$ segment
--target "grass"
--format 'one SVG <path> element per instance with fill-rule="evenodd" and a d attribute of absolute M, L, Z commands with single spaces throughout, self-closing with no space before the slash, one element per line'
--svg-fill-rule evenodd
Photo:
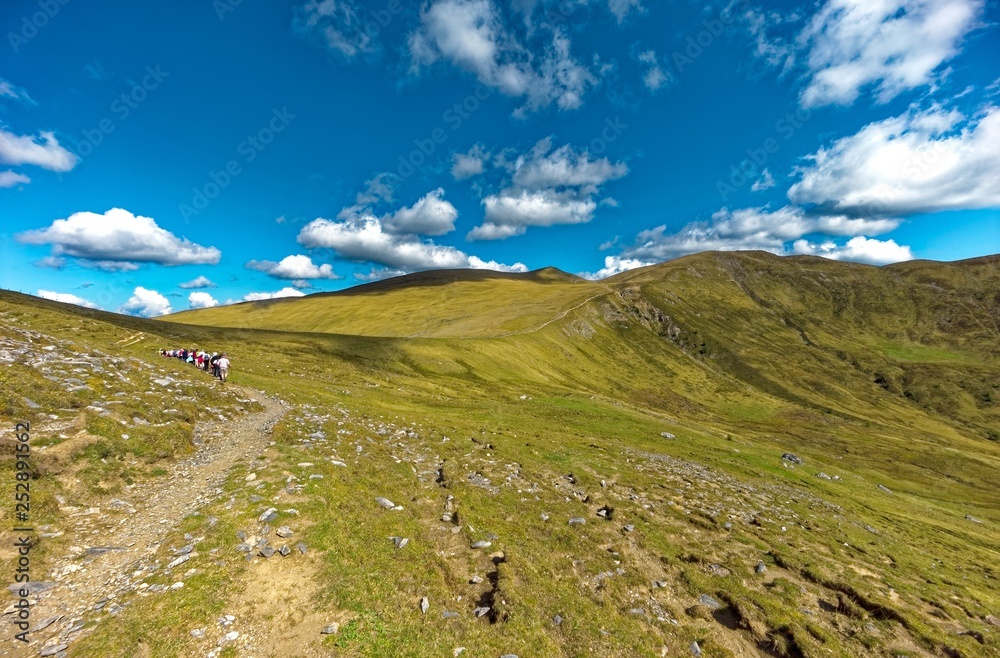
<path fill-rule="evenodd" d="M 476 654 L 649 656 L 682 654 L 695 639 L 709 655 L 742 655 L 749 647 L 782 655 L 935 654 L 998 655 L 984 617 L 1000 609 L 997 585 L 1000 445 L 986 437 L 1000 425 L 995 386 L 1000 369 L 998 336 L 965 300 L 999 285 L 996 267 L 977 262 L 881 268 L 740 254 L 706 255 L 620 275 L 601 290 L 570 281 L 473 280 L 198 312 L 199 326 L 122 319 L 9 295 L 0 296 L 0 312 L 55 335 L 108 345 L 141 329 L 155 346 L 182 341 L 225 345 L 234 357 L 234 382 L 264 389 L 294 405 L 274 432 L 262 496 L 300 510 L 295 522 L 316 557 L 311 608 L 342 621 L 340 632 L 322 642 L 342 655 L 440 655 L 462 645 Z M 218 602 L 235 602 L 260 569 L 233 552 L 235 530 L 252 526 L 257 510 L 237 469 L 212 513 L 221 520 L 204 535 L 226 565 L 191 583 L 170 613 L 148 597 L 99 624 L 86 647 L 116 646 L 122 656 L 138 650 L 137 637 L 164 647 L 164 655 L 182 655 L 193 647 L 186 631 L 212 621 Z M 142 451 L 131 451 L 112 420 L 88 419 L 87 431 L 102 438 L 78 458 L 91 466 L 110 460 L 119 477 L 155 477 L 163 454 L 183 454 L 183 435 L 198 412 L 181 408 L 176 435 L 142 437 Z M 491 587 L 500 622 L 473 618 L 472 608 Z M 718 599 L 732 617 L 715 615 L 697 602 L 703 593 Z M 149 343 L 112 350 L 131 358 L 149 358 Z M 449 495 L 461 525 L 440 520 Z M 373 497 L 386 496 L 405 509 L 384 512 Z M 781 462 L 784 451 L 801 456 L 806 464 L 790 468 Z M 296 495 L 282 492 L 290 475 L 305 487 Z M 2 400 L 18 414 L 24 389 Z M 984 634 L 987 645 L 955 632 L 958 627 Z M 470 542 L 492 536 L 491 548 L 473 552 Z M 412 540 L 398 551 L 387 538 L 395 534 Z M 512 326 L 531 329 L 557 318 L 540 329 L 503 337 Z M 262 329 L 223 328 L 237 319 Z M 422 595 L 432 602 L 427 616 L 417 608 Z M 363 336 L 316 332 L 320 329 L 352 330 Z M 194 397 L 202 387 L 196 380 L 182 389 Z M 322 444 L 307 438 L 319 429 L 328 437 Z M 66 404 L 55 390 L 44 404 Z M 574 515 L 586 518 L 585 526 L 568 526 Z M 613 507 L 610 522 L 595 512 Z"/>

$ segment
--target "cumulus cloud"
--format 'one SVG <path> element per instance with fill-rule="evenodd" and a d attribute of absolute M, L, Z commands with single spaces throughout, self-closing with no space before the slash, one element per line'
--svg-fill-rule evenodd
<path fill-rule="evenodd" d="M 253 292 L 248 294 L 243 297 L 243 301 L 259 301 L 273 299 L 295 297 L 304 297 L 304 293 L 292 287 L 287 287 L 275 292 Z"/>
<path fill-rule="evenodd" d="M 452 176 L 457 180 L 472 177 L 483 173 L 485 164 L 491 154 L 480 144 L 476 144 L 467 153 L 454 153 L 451 171 Z"/>
<path fill-rule="evenodd" d="M 408 271 L 455 268 L 493 269 L 504 271 L 526 271 L 526 267 L 520 263 L 509 266 L 493 261 L 487 262 L 469 255 L 454 247 L 436 244 L 413 235 L 403 235 L 391 233 L 385 230 L 380 219 L 368 212 L 341 220 L 316 219 L 305 226 L 299 234 L 298 242 L 308 248 L 324 248 L 333 249 L 344 259 L 359 262 L 371 262 L 393 269 Z"/>
<path fill-rule="evenodd" d="M 251 260 L 245 264 L 247 268 L 267 273 L 271 277 L 290 280 L 323 279 L 339 279 L 340 277 L 333 272 L 332 265 L 328 264 L 315 265 L 309 256 L 303 255 L 291 255 L 284 258 L 279 262 Z"/>
<path fill-rule="evenodd" d="M 658 262 L 701 251 L 763 250 L 778 254 L 791 253 L 789 243 L 813 235 L 840 237 L 854 237 L 878 235 L 892 231 L 900 225 L 900 219 L 882 218 L 874 219 L 854 218 L 842 215 L 808 215 L 800 207 L 786 206 L 772 212 L 766 208 L 722 209 L 714 213 L 710 221 L 690 223 L 672 234 L 663 226 L 640 232 L 633 244 L 622 251 L 621 257 L 648 262 Z"/>
<path fill-rule="evenodd" d="M 28 231 L 17 235 L 19 242 L 36 245 L 49 244 L 53 245 L 53 255 L 77 257 L 102 268 L 136 269 L 128 266 L 131 261 L 155 263 L 165 265 L 200 264 L 217 264 L 222 254 L 217 248 L 198 245 L 185 238 L 179 238 L 156 224 L 152 218 L 134 215 L 125 209 L 114 208 L 104 213 L 78 212 L 65 219 L 57 219 L 47 228 Z"/>
<path fill-rule="evenodd" d="M 957 112 L 936 106 L 924 111 L 912 110 L 900 116 L 869 124 L 853 135 L 842 138 L 806 157 L 809 164 L 798 171 L 801 179 L 790 187 L 787 195 L 792 202 L 817 204 L 838 212 L 877 214 L 910 214 L 952 209 L 970 209 L 1000 206 L 1000 126 L 1000 107 L 986 107 L 976 119 L 967 119 Z"/>
<path fill-rule="evenodd" d="M 9 188 L 19 184 L 28 184 L 32 181 L 29 177 L 13 170 L 7 170 L 5 171 L 0 171 L 0 188 Z"/>
<path fill-rule="evenodd" d="M 901 246 L 891 239 L 884 241 L 858 236 L 851 239 L 842 245 L 829 241 L 818 244 L 801 239 L 794 242 L 792 252 L 796 254 L 803 254 L 814 255 L 836 260 L 845 260 L 880 265 L 909 260 L 914 258 L 909 246 Z"/>
<path fill-rule="evenodd" d="M 657 91 L 667 83 L 669 78 L 668 74 L 664 72 L 657 59 L 655 50 L 650 49 L 637 54 L 636 58 L 640 62 L 646 65 L 646 70 L 643 76 L 643 83 L 650 91 Z"/>
<path fill-rule="evenodd" d="M 775 181 L 773 177 L 766 167 L 761 173 L 760 177 L 752 183 L 751 190 L 754 192 L 766 190 L 774 187 Z"/>
<path fill-rule="evenodd" d="M 201 275 L 192 280 L 179 284 L 180 289 L 185 289 L 212 288 L 217 287 L 217 285 L 209 279 L 203 275 Z"/>
<path fill-rule="evenodd" d="M 596 84 L 596 80 L 587 68 L 578 63 L 571 55 L 569 38 L 558 28 L 551 28 L 551 38 L 539 52 L 533 52 L 519 41 L 504 23 L 502 16 L 491 0 L 435 0 L 421 10 L 420 27 L 409 35 L 408 43 L 414 71 L 439 61 L 448 62 L 475 75 L 481 83 L 506 95 L 526 99 L 518 114 L 556 104 L 559 109 L 574 109 L 580 106 L 587 91 Z"/>
<path fill-rule="evenodd" d="M 599 280 L 607 278 L 626 271 L 654 264 L 654 262 L 649 262 L 637 259 L 628 258 L 624 258 L 617 256 L 606 256 L 604 260 L 604 267 L 595 272 L 587 272 L 581 273 L 581 277 L 592 280 Z"/>
<path fill-rule="evenodd" d="M 365 20 L 358 3 L 353 0 L 309 0 L 302 5 L 296 8 L 293 26 L 298 33 L 319 39 L 325 46 L 350 60 L 358 56 L 376 52 L 379 48 L 379 42 L 365 30 Z"/>
<path fill-rule="evenodd" d="M 219 305 L 219 301 L 214 298 L 207 292 L 193 292 L 188 297 L 189 306 L 193 309 L 208 308 L 214 307 Z"/>
<path fill-rule="evenodd" d="M 523 234 L 529 226 L 546 226 L 585 223 L 591 220 L 599 203 L 596 199 L 602 184 L 628 174 L 628 167 L 623 163 L 613 163 L 606 158 L 593 159 L 587 150 L 576 150 L 567 144 L 553 151 L 551 140 L 547 138 L 538 142 L 529 153 L 521 155 L 511 162 L 503 161 L 511 173 L 507 187 L 498 193 L 486 196 L 482 201 L 484 208 L 484 223 L 471 230 L 467 236 L 468 240 L 496 240 Z M 611 201 L 603 198 L 602 203 Z"/>
<path fill-rule="evenodd" d="M 619 23 L 623 22 L 628 16 L 633 11 L 639 12 L 643 11 L 641 0 L 608 0 L 608 8 L 615 16 Z"/>
<path fill-rule="evenodd" d="M 890 0 L 879 2 L 867 0 L 827 0 L 798 37 L 799 46 L 808 49 L 807 62 L 810 78 L 799 99 L 804 107 L 832 104 L 848 105 L 854 102 L 863 88 L 873 86 L 877 102 L 887 102 L 906 90 L 933 85 L 942 74 L 941 66 L 958 54 L 962 40 L 969 32 L 980 25 L 983 0 Z"/>
<path fill-rule="evenodd" d="M 382 222 L 384 229 L 391 233 L 404 234 L 441 235 L 453 231 L 458 212 L 451 203 L 443 199 L 444 192 L 443 188 L 437 188 L 418 200 L 413 206 L 401 208 L 394 213 L 384 218 Z"/>
<path fill-rule="evenodd" d="M 38 166 L 52 171 L 63 172 L 71 170 L 77 163 L 79 158 L 59 144 L 53 132 L 41 131 L 38 136 L 24 135 L 18 135 L 0 128 L 0 164 L 21 165 L 25 164 Z"/>
<path fill-rule="evenodd" d="M 86 308 L 95 309 L 99 309 L 99 306 L 83 298 L 76 295 L 45 290 L 38 290 L 38 296 L 44 299 L 81 306 Z"/>
<path fill-rule="evenodd" d="M 364 205 L 376 203 L 383 201 L 389 202 L 393 201 L 394 190 L 399 181 L 399 177 L 392 173 L 384 172 L 378 174 L 365 182 L 366 189 L 356 195 L 356 203 L 360 205 Z"/>
<path fill-rule="evenodd" d="M 169 300 L 158 292 L 140 286 L 135 288 L 133 294 L 127 302 L 120 307 L 118 312 L 143 317 L 155 317 L 171 313 L 172 309 Z"/>

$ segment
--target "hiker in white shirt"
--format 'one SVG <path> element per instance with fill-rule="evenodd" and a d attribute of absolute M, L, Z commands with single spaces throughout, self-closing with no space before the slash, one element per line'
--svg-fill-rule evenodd
<path fill-rule="evenodd" d="M 228 373 L 230 366 L 230 361 L 227 356 L 227 354 L 223 353 L 216 363 L 219 371 L 219 377 L 223 382 L 227 381 Z"/>

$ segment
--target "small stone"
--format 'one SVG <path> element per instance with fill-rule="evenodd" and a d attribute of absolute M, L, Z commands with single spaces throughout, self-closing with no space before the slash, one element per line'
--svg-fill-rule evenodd
<path fill-rule="evenodd" d="M 553 618 L 553 623 L 558 626 L 562 625 L 563 619 L 562 615 L 557 614 L 555 614 Z"/>
<path fill-rule="evenodd" d="M 395 504 L 390 500 L 386 498 L 382 497 L 375 498 L 375 502 L 385 509 L 389 510 L 394 508 Z"/>
<path fill-rule="evenodd" d="M 236 533 L 237 537 L 240 541 L 246 541 L 247 537 L 247 533 L 241 530 Z"/>
<path fill-rule="evenodd" d="M 965 519 L 970 522 L 978 524 L 982 524 L 983 522 L 977 518 L 971 515 L 967 514 L 966 513 Z"/>
<path fill-rule="evenodd" d="M 269 508 L 259 516 L 258 520 L 262 523 L 269 523 L 277 519 L 278 513 L 277 509 L 272 507 L 273 508 Z"/>
<path fill-rule="evenodd" d="M 443 611 L 441 616 L 445 619 L 451 619 L 459 617 L 459 613 L 452 611 Z"/>
<path fill-rule="evenodd" d="M 1000 619 L 991 614 L 984 616 L 984 621 L 994 626 L 1000 627 Z"/>
<path fill-rule="evenodd" d="M 702 651 L 697 641 L 693 641 L 689 646 L 689 650 L 693 656 L 698 657 L 702 656 Z"/>
<path fill-rule="evenodd" d="M 886 493 L 892 494 L 892 491 L 883 485 L 879 484 L 877 485 L 879 489 Z"/>
<path fill-rule="evenodd" d="M 248 542 L 244 542 L 236 545 L 236 550 L 246 553 L 250 553 L 254 548 Z"/>
<path fill-rule="evenodd" d="M 516 654 L 504 654 L 500 657 L 503 658 L 518 658 L 518 655 Z"/>
<path fill-rule="evenodd" d="M 675 435 L 669 432 L 661 432 L 660 436 L 663 438 L 670 439 L 674 439 Z"/>
<path fill-rule="evenodd" d="M 478 549 L 487 548 L 491 546 L 492 542 L 484 540 L 479 540 L 472 543 L 471 546 L 472 549 Z"/>
<path fill-rule="evenodd" d="M 429 602 L 427 596 L 421 598 L 420 603 L 420 609 L 422 614 L 426 614 L 429 609 Z"/>
<path fill-rule="evenodd" d="M 786 452 L 787 453 L 782 454 L 782 459 L 789 462 L 801 465 L 805 463 L 803 460 L 794 454 Z"/>
<path fill-rule="evenodd" d="M 569 519 L 569 525 L 574 526 L 585 525 L 587 520 L 582 517 L 573 517 Z"/>
<path fill-rule="evenodd" d="M 474 609 L 473 613 L 478 619 L 486 615 L 490 612 L 490 608 L 485 606 L 481 606 L 483 607 L 478 607 Z"/>
<path fill-rule="evenodd" d="M 286 545 L 282 545 L 278 550 L 279 554 L 284 557 L 289 555 L 291 553 L 291 549 Z"/>
<path fill-rule="evenodd" d="M 234 641 L 239 638 L 240 634 L 236 631 L 231 631 L 222 638 L 222 642 L 229 643 Z"/>
<path fill-rule="evenodd" d="M 394 537 L 393 540 L 395 547 L 398 549 L 404 548 L 409 542 L 409 538 L 401 537 Z"/>
<path fill-rule="evenodd" d="M 446 512 L 442 514 L 441 520 L 444 522 L 451 522 L 452 520 L 452 514 L 448 512 Z"/>
<path fill-rule="evenodd" d="M 271 545 L 266 545 L 259 550 L 259 555 L 265 558 L 269 558 L 273 556 L 276 551 Z"/>
<path fill-rule="evenodd" d="M 655 580 L 651 582 L 654 589 L 665 588 L 666 588 L 667 584 L 667 582 L 662 580 Z"/>
<path fill-rule="evenodd" d="M 336 622 L 332 622 L 324 627 L 321 631 L 321 635 L 322 634 L 328 635 L 335 634 L 339 631 L 339 624 Z"/>
<path fill-rule="evenodd" d="M 471 577 L 470 582 L 472 584 L 478 584 L 482 582 L 483 582 L 483 578 L 478 575 Z"/>
<path fill-rule="evenodd" d="M 247 482 L 251 482 L 257 479 L 257 474 L 255 473 L 250 473 L 245 477 L 245 481 Z"/>
<path fill-rule="evenodd" d="M 704 605 L 714 610 L 718 609 L 722 607 L 720 603 L 712 597 L 706 594 L 702 594 L 699 598 L 699 602 Z"/>
<path fill-rule="evenodd" d="M 276 530 L 275 534 L 279 537 L 283 538 L 287 538 L 292 536 L 293 532 L 291 529 L 286 526 L 282 526 Z"/>
<path fill-rule="evenodd" d="M 68 649 L 68 644 L 60 644 L 51 646 L 41 649 L 40 656 L 53 656 Z"/>
<path fill-rule="evenodd" d="M 633 608 L 628 611 L 630 615 L 635 616 L 645 616 L 646 612 L 644 608 L 639 607 L 637 608 Z"/>
<path fill-rule="evenodd" d="M 298 542 L 295 546 L 296 549 L 302 554 L 306 554 L 307 550 L 308 550 L 306 544 L 302 542 Z"/>
<path fill-rule="evenodd" d="M 628 533 L 634 532 L 635 528 L 636 527 L 632 524 L 626 524 L 623 529 L 626 532 L 630 532 Z"/>
<path fill-rule="evenodd" d="M 830 480 L 832 479 L 829 475 L 824 472 L 820 472 L 816 474 L 816 477 L 826 480 Z"/>
<path fill-rule="evenodd" d="M 755 572 L 758 574 L 762 574 L 766 572 L 767 568 L 764 562 L 763 561 L 759 561 L 755 568 Z"/>

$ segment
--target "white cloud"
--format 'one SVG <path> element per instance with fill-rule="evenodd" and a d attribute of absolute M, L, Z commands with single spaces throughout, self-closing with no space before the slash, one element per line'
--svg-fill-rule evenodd
<path fill-rule="evenodd" d="M 608 5 L 609 9 L 616 17 L 619 23 L 623 22 L 632 11 L 643 12 L 641 0 L 608 0 Z"/>
<path fill-rule="evenodd" d="M 180 289 L 212 288 L 217 287 L 215 283 L 203 275 L 199 275 L 199 276 L 190 281 L 179 284 Z"/>
<path fill-rule="evenodd" d="M 451 173 L 454 178 L 458 180 L 478 175 L 483 173 L 485 162 L 489 159 L 490 155 L 481 144 L 476 144 L 466 153 L 454 153 Z"/>
<path fill-rule="evenodd" d="M 219 301 L 214 298 L 207 292 L 192 292 L 188 298 L 189 305 L 191 309 L 209 308 L 214 307 L 219 305 Z"/>
<path fill-rule="evenodd" d="M 743 12 L 742 17 L 750 34 L 754 40 L 754 55 L 771 67 L 780 68 L 780 75 L 786 74 L 796 62 L 796 49 L 794 44 L 781 37 L 773 36 L 768 33 L 768 29 L 782 26 L 787 23 L 797 22 L 802 19 L 798 14 L 794 13 L 787 16 L 775 11 L 767 12 L 750 7 Z"/>
<path fill-rule="evenodd" d="M 5 171 L 0 171 L 0 188 L 9 188 L 19 184 L 28 184 L 32 181 L 29 177 L 13 170 L 7 170 Z"/>
<path fill-rule="evenodd" d="M 25 89 L 17 86 L 4 79 L 0 78 L 0 97 L 6 97 L 14 99 L 21 102 L 26 105 L 31 106 L 36 105 L 35 101 L 30 97 Z"/>
<path fill-rule="evenodd" d="M 38 136 L 24 135 L 17 135 L 6 130 L 0 128 L 0 164 L 19 165 L 26 164 L 38 166 L 52 171 L 63 172 L 71 170 L 77 163 L 79 158 L 71 152 L 61 146 L 53 133 L 44 131 L 40 132 Z"/>
<path fill-rule="evenodd" d="M 962 38 L 979 25 L 983 6 L 983 0 L 828 0 L 799 35 L 799 45 L 808 49 L 807 63 L 811 77 L 800 98 L 802 106 L 809 107 L 831 104 L 849 105 L 854 102 L 863 88 L 874 86 L 877 102 L 887 102 L 905 90 L 934 85 L 941 72 L 941 66 L 958 54 Z"/>
<path fill-rule="evenodd" d="M 356 280 L 366 282 L 371 282 L 406 275 L 405 271 L 383 268 L 371 268 L 368 273 L 363 273 L 357 272 L 353 275 Z"/>
<path fill-rule="evenodd" d="M 839 212 L 878 214 L 901 214 L 924 213 L 950 209 L 970 209 L 1000 206 L 1000 107 L 987 107 L 976 120 L 967 120 L 958 113 L 935 106 L 925 111 L 915 111 L 867 125 L 854 135 L 842 138 L 806 158 L 811 163 L 798 171 L 802 178 L 788 190 L 788 197 L 795 203 L 819 204 Z"/>
<path fill-rule="evenodd" d="M 662 69 L 657 59 L 655 50 L 652 49 L 641 52 L 637 56 L 638 61 L 648 66 L 643 77 L 643 83 L 650 91 L 656 91 L 663 87 L 668 81 L 669 77 Z"/>
<path fill-rule="evenodd" d="M 420 239 L 416 236 L 395 234 L 385 231 L 380 220 L 368 212 L 344 220 L 334 221 L 320 218 L 312 221 L 302 229 L 298 237 L 298 242 L 308 248 L 333 248 L 343 259 L 360 262 L 371 262 L 391 268 L 406 271 L 446 268 L 479 268 L 518 271 L 526 271 L 526 267 L 520 263 L 510 266 L 494 262 L 484 262 L 453 247 L 441 245 Z"/>
<path fill-rule="evenodd" d="M 134 215 L 125 209 L 114 208 L 104 213 L 78 212 L 65 219 L 57 219 L 47 228 L 29 231 L 19 234 L 16 239 L 27 244 L 52 244 L 55 257 L 65 255 L 84 259 L 99 267 L 121 269 L 136 269 L 126 261 L 150 262 L 165 265 L 200 264 L 217 264 L 222 254 L 216 247 L 205 247 L 176 236 L 157 225 L 152 218 Z"/>
<path fill-rule="evenodd" d="M 891 239 L 883 241 L 858 236 L 853 238 L 843 245 L 838 245 L 832 241 L 816 244 L 803 239 L 795 241 L 792 249 L 793 253 L 814 255 L 837 260 L 845 260 L 880 265 L 909 260 L 914 258 L 909 246 L 901 246 Z"/>
<path fill-rule="evenodd" d="M 35 266 L 44 268 L 61 269 L 67 264 L 64 258 L 63 258 L 50 255 L 42 258 L 34 263 Z"/>
<path fill-rule="evenodd" d="M 654 263 L 636 259 L 624 258 L 616 256 L 606 256 L 604 260 L 604 267 L 595 272 L 586 272 L 581 274 L 581 277 L 592 280 L 599 280 L 607 278 L 626 271 L 654 264 Z"/>
<path fill-rule="evenodd" d="M 135 288 L 133 294 L 127 302 L 119 308 L 118 312 L 145 317 L 155 317 L 171 313 L 172 309 L 168 299 L 156 291 L 139 286 Z"/>
<path fill-rule="evenodd" d="M 752 183 L 751 190 L 754 192 L 766 190 L 774 187 L 775 181 L 773 177 L 766 167 L 761 173 L 760 177 Z"/>
<path fill-rule="evenodd" d="M 365 180 L 366 189 L 356 195 L 356 203 L 360 205 L 364 205 L 376 203 L 383 201 L 389 202 L 393 201 L 394 190 L 399 181 L 399 177 L 394 173 L 383 172 L 366 181 Z"/>
<path fill-rule="evenodd" d="M 440 235 L 453 231 L 458 212 L 451 203 L 443 199 L 444 190 L 438 187 L 420 199 L 412 206 L 402 208 L 382 220 L 383 228 L 390 233 L 405 234 Z"/>
<path fill-rule="evenodd" d="M 295 10 L 294 28 L 300 33 L 317 37 L 330 49 L 336 51 L 348 59 L 368 53 L 373 53 L 379 49 L 379 43 L 366 31 L 364 18 L 360 13 L 358 4 L 353 0 L 309 0 Z"/>
<path fill-rule="evenodd" d="M 591 220 L 599 203 L 595 198 L 603 184 L 626 175 L 629 168 L 623 163 L 613 163 L 606 158 L 592 159 L 587 150 L 576 150 L 567 144 L 553 151 L 551 141 L 548 137 L 538 142 L 529 153 L 517 157 L 514 161 L 502 160 L 501 164 L 512 172 L 508 187 L 483 199 L 484 223 L 472 229 L 466 237 L 470 240 L 497 240 L 523 234 L 529 226 L 546 226 L 585 223 Z M 612 200 L 604 199 L 599 202 L 615 205 Z"/>
<path fill-rule="evenodd" d="M 597 83 L 595 77 L 570 54 L 570 41 L 559 28 L 551 28 L 552 36 L 540 52 L 533 53 L 508 30 L 492 0 L 435 0 L 421 10 L 420 28 L 410 34 L 408 42 L 414 71 L 438 61 L 446 61 L 474 74 L 481 83 L 506 95 L 525 98 L 525 105 L 516 113 L 522 115 L 528 111 L 555 105 L 562 110 L 575 109 L 582 104 L 585 93 Z"/>
<path fill-rule="evenodd" d="M 633 245 L 623 250 L 622 257 L 650 262 L 657 262 L 703 251 L 763 250 L 778 254 L 790 253 L 788 243 L 813 234 L 840 237 L 869 236 L 890 232 L 899 226 L 900 219 L 863 219 L 840 216 L 807 215 L 800 207 L 786 206 L 774 211 L 765 208 L 723 209 L 713 214 L 711 221 L 690 223 L 675 233 L 668 233 L 664 225 L 640 232 Z"/>
<path fill-rule="evenodd" d="M 97 261 L 85 261 L 79 263 L 84 267 L 92 269 L 97 269 L 108 272 L 120 272 L 135 271 L 139 269 L 139 265 L 135 263 L 126 261 L 103 260 Z"/>
<path fill-rule="evenodd" d="M 259 301 L 271 299 L 298 297 L 302 297 L 306 295 L 293 287 L 287 287 L 273 293 L 263 292 L 253 292 L 248 294 L 243 297 L 243 301 Z"/>
<path fill-rule="evenodd" d="M 79 296 L 67 293 L 61 293 L 45 290 L 38 290 L 38 296 L 44 299 L 81 306 L 86 308 L 95 309 L 99 309 L 99 306 Z"/>
<path fill-rule="evenodd" d="M 332 265 L 328 264 L 315 265 L 309 256 L 303 255 L 291 255 L 284 258 L 279 262 L 251 260 L 245 264 L 247 268 L 267 273 L 271 277 L 282 279 L 328 279 L 333 280 L 341 278 L 333 272 Z"/>

